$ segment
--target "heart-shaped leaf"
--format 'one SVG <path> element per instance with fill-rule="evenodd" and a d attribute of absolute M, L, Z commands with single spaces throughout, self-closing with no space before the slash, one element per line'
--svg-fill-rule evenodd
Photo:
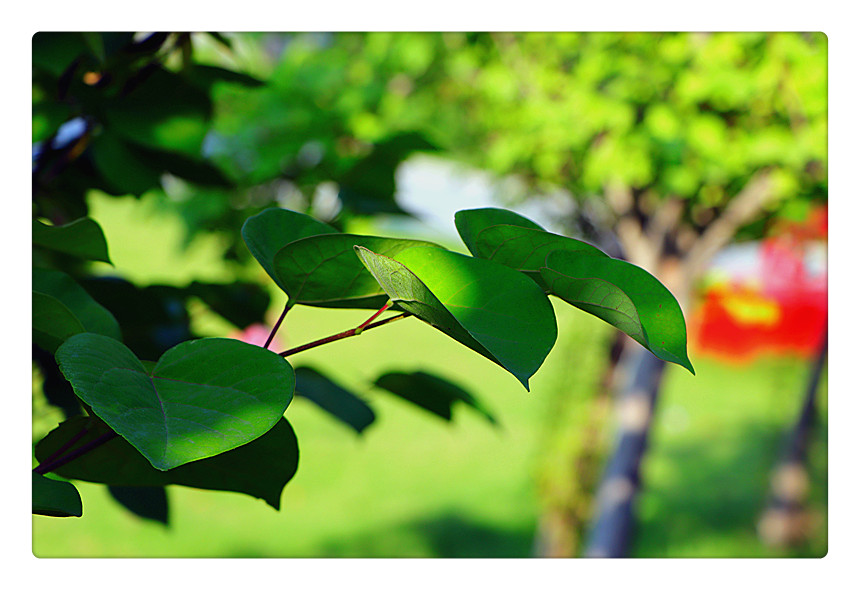
<path fill-rule="evenodd" d="M 292 398 L 295 381 L 293 370 L 286 361 L 271 351 L 235 340 L 210 338 L 184 342 L 168 350 L 149 373 L 138 358 L 122 343 L 97 334 L 84 333 L 71 337 L 57 350 L 56 357 L 61 370 L 81 400 L 92 407 L 93 412 L 142 453 L 157 469 L 166 470 L 195 460 L 214 456 L 247 443 L 267 432 L 281 416 Z"/>
<path fill-rule="evenodd" d="M 49 226 L 34 219 L 32 225 L 32 243 L 37 246 L 87 260 L 94 260 L 106 262 L 111 264 L 106 240 L 103 231 L 97 222 L 90 218 L 80 218 L 68 224 L 59 226 Z"/>
<path fill-rule="evenodd" d="M 59 467 L 54 471 L 63 477 L 115 486 L 140 486 L 159 487 L 172 484 L 203 489 L 233 491 L 263 499 L 275 509 L 279 509 L 281 492 L 296 472 L 298 464 L 298 449 L 296 436 L 286 419 L 280 418 L 268 432 L 251 442 L 216 456 L 185 464 L 168 471 L 161 471 L 154 468 L 141 453 L 121 437 L 116 437 Z M 79 416 L 63 422 L 36 445 L 35 452 L 37 460 L 44 461 L 84 429 L 86 433 L 75 445 L 82 446 L 110 431 L 101 420 Z"/>
<path fill-rule="evenodd" d="M 307 215 L 286 209 L 270 208 L 247 219 L 243 225 L 241 232 L 244 240 L 250 252 L 279 287 L 286 292 L 286 288 L 279 280 L 274 269 L 274 256 L 282 248 L 293 241 L 310 236 L 322 234 L 337 233 L 336 229 Z"/>
<path fill-rule="evenodd" d="M 344 307 L 368 309 L 379 309 L 389 298 L 375 279 L 355 255 L 354 246 L 360 246 L 378 253 L 391 257 L 410 249 L 422 247 L 442 248 L 434 243 L 415 240 L 345 234 L 331 234 L 314 236 L 295 241 L 282 248 L 275 256 L 275 271 L 279 281 L 284 287 L 291 301 L 307 305 L 325 307 Z"/>
<path fill-rule="evenodd" d="M 82 501 L 76 488 L 70 483 L 51 479 L 34 472 L 32 476 L 32 514 L 59 517 L 82 517 Z"/>
<path fill-rule="evenodd" d="M 353 428 L 360 433 L 375 420 L 375 415 L 370 406 L 361 399 L 317 371 L 308 367 L 299 367 L 295 369 L 296 375 L 296 396 L 304 397 Z"/>
<path fill-rule="evenodd" d="M 402 308 L 503 367 L 512 374 L 528 389 L 528 380 L 538 369 L 554 344 L 557 334 L 554 312 L 545 294 L 535 283 L 517 271 L 490 261 L 474 258 L 437 248 L 416 247 L 405 250 L 392 259 L 357 245 L 356 253 L 391 299 Z"/>
<path fill-rule="evenodd" d="M 545 266 L 546 255 L 557 249 L 601 256 L 607 256 L 602 251 L 586 242 L 547 232 L 525 218 L 508 211 L 489 208 L 459 211 L 455 216 L 455 221 L 458 231 L 467 247 L 474 256 L 495 261 L 525 273 L 547 291 L 547 287 L 540 275 L 540 268 Z"/>
<path fill-rule="evenodd" d="M 119 325 L 111 313 L 97 302 L 67 274 L 56 270 L 32 268 L 33 299 L 33 339 L 37 345 L 53 353 L 61 343 L 73 335 L 84 331 L 98 333 L 119 340 L 121 336 Z"/>
<path fill-rule="evenodd" d="M 604 320 L 630 336 L 662 360 L 678 364 L 695 373 L 686 353 L 686 328 L 682 311 L 676 299 L 666 287 L 644 269 L 624 261 L 611 258 L 585 255 L 569 251 L 554 251 L 547 256 L 546 266 L 539 271 L 551 292 L 571 304 Z"/>
<path fill-rule="evenodd" d="M 443 378 L 420 371 L 411 373 L 391 372 L 382 375 L 375 381 L 375 385 L 424 408 L 448 421 L 452 419 L 452 405 L 456 402 L 461 402 L 472 407 L 486 417 L 492 424 L 496 424 L 495 418 L 483 405 L 467 391 L 461 387 Z"/>

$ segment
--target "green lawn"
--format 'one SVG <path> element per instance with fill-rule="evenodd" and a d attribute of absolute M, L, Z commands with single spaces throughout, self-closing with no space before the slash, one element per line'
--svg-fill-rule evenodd
<path fill-rule="evenodd" d="M 245 495 L 169 487 L 171 527 L 145 521 L 118 507 L 102 486 L 78 483 L 84 504 L 84 518 L 33 517 L 33 548 L 35 556 L 339 557 L 513 557 L 530 555 L 538 506 L 534 478 L 540 457 L 551 392 L 576 365 L 569 352 L 589 343 L 568 341 L 554 349 L 526 392 L 514 378 L 482 357 L 418 321 L 409 319 L 291 357 L 295 365 L 313 365 L 363 396 L 373 405 L 378 419 L 361 437 L 305 400 L 296 399 L 286 413 L 299 438 L 300 464 L 296 477 L 285 488 L 280 512 Z M 644 475 L 647 488 L 640 501 L 641 522 L 634 553 L 641 556 L 778 555 L 764 550 L 755 537 L 755 521 L 762 506 L 768 472 L 776 458 L 781 435 L 799 408 L 806 368 L 798 361 L 773 360 L 738 369 L 693 358 L 698 377 L 670 367 Z M 182 230 L 176 220 L 156 216 L 146 201 L 95 199 L 92 215 L 104 226 L 117 270 L 142 284 L 157 281 L 182 284 L 192 279 L 229 280 L 231 270 L 213 255 L 212 241 L 193 244 L 190 254 L 175 260 Z M 380 372 L 420 369 L 437 373 L 471 390 L 493 411 L 502 426 L 495 428 L 469 407 L 456 407 L 451 424 L 369 385 Z M 352 327 L 369 315 L 363 311 L 298 308 L 291 311 L 281 333 L 285 346 L 296 345 Z M 821 511 L 826 493 L 826 439 L 820 436 L 815 451 L 815 499 Z M 556 306 L 562 338 L 571 322 L 599 322 L 568 306 Z M 223 323 L 198 310 L 196 324 L 213 335 L 228 329 Z M 820 555 L 827 547 L 821 541 L 805 554 Z M 274 319 L 282 300 L 275 298 L 270 312 Z M 48 423 L 52 414 L 40 406 Z"/>

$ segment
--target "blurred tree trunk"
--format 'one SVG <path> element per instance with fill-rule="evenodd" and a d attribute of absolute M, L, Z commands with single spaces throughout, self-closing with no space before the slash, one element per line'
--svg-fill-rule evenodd
<path fill-rule="evenodd" d="M 826 357 L 827 345 L 827 336 L 826 331 L 817 356 L 813 362 L 803 398 L 801 410 L 794 426 L 787 438 L 785 447 L 771 478 L 771 496 L 766 509 L 759 522 L 758 529 L 759 535 L 766 544 L 775 547 L 785 547 L 801 545 L 809 540 L 816 523 L 815 515 L 810 512 L 807 502 L 809 487 L 807 456 L 811 433 L 815 425 L 816 419 L 815 401 Z"/>
<path fill-rule="evenodd" d="M 730 242 L 738 229 L 758 216 L 771 194 L 772 183 L 767 170 L 753 175 L 745 186 L 722 210 L 698 227 L 689 225 L 683 218 L 685 203 L 670 196 L 649 211 L 641 193 L 635 193 L 628 187 L 607 186 L 606 199 L 617 217 L 616 229 L 627 259 L 654 274 L 675 296 L 684 311 L 688 309 L 694 283 L 718 251 Z M 664 363 L 632 342 L 623 362 L 618 365 L 616 383 L 623 384 L 616 404 L 619 428 L 615 449 L 606 466 L 594 503 L 595 511 L 584 554 L 591 557 L 622 557 L 627 555 L 634 526 L 634 501 L 641 485 L 641 466 L 664 372 Z"/>

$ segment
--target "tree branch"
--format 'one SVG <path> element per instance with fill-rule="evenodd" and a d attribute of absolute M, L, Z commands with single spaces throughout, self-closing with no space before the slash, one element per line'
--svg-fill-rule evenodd
<path fill-rule="evenodd" d="M 728 244 L 740 227 L 754 219 L 771 195 L 772 181 L 769 171 L 758 171 L 748 182 L 738 195 L 731 200 L 725 210 L 710 224 L 704 232 L 693 244 L 684 259 L 683 266 L 684 275 L 691 280 L 703 272 L 710 261 L 719 250 Z"/>
<path fill-rule="evenodd" d="M 283 357 L 287 357 L 300 352 L 342 339 L 358 335 L 363 332 L 410 316 L 411 314 L 405 312 L 376 322 L 369 323 L 390 305 L 390 301 L 384 308 L 378 311 L 369 319 L 360 325 L 349 330 L 308 343 L 282 352 L 277 354 Z"/>

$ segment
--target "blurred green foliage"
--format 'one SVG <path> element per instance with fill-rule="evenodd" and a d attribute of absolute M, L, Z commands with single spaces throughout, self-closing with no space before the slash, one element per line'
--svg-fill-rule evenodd
<path fill-rule="evenodd" d="M 163 268 L 166 258 L 145 253 L 119 229 L 106 226 L 113 261 L 127 277 L 144 283 L 224 279 L 243 269 L 224 265 L 223 258 L 248 259 L 238 228 L 248 216 L 273 204 L 311 213 L 343 230 L 357 216 L 404 213 L 394 197 L 396 167 L 414 152 L 431 151 L 522 181 L 518 199 L 561 188 L 588 200 L 616 184 L 634 188 L 650 205 L 670 195 L 685 200 L 685 219 L 701 229 L 759 169 L 770 169 L 779 191 L 768 212 L 797 215 L 799 199 L 827 199 L 827 38 L 821 33 L 444 33 L 153 34 L 38 34 L 34 39 L 33 66 L 34 215 L 58 223 L 81 217 L 107 196 L 135 195 L 184 220 L 188 240 L 205 233 L 206 255 L 219 260 L 218 268 L 177 260 L 177 267 Z M 314 486 L 288 488 L 284 500 L 304 508 L 312 497 L 322 498 L 314 510 L 288 516 L 309 530 L 306 540 L 268 549 L 245 537 L 225 546 L 178 539 L 173 555 L 248 551 L 254 554 L 392 555 L 399 546 L 407 554 L 470 555 L 459 539 L 464 534 L 501 555 L 527 555 L 534 516 L 509 509 L 535 500 L 527 480 L 510 481 L 499 461 L 478 472 L 451 438 L 452 472 L 402 440 L 414 434 L 413 423 L 396 416 L 389 437 L 368 444 L 401 449 L 401 471 L 423 472 L 430 479 L 405 484 L 419 499 L 433 488 L 440 501 L 376 503 L 383 519 L 358 518 L 369 500 L 392 497 L 391 463 L 373 457 L 352 466 L 352 482 L 370 482 L 340 504 L 342 489 L 334 470 L 306 471 Z M 771 397 L 756 405 L 754 392 L 721 399 L 721 408 L 732 408 L 733 439 L 717 443 L 710 407 L 685 383 L 683 407 L 697 425 L 678 440 L 658 429 L 650 477 L 655 491 L 643 499 L 643 527 L 635 549 L 637 555 L 762 555 L 749 528 L 763 495 L 773 442 L 790 420 L 796 403 Z M 189 298 L 230 310 L 241 297 L 253 303 L 253 317 L 232 318 L 238 327 L 263 316 L 261 296 L 205 284 L 180 292 L 161 286 L 112 285 L 87 278 L 86 289 L 103 288 L 104 306 L 124 288 L 138 296 L 159 295 L 150 314 L 165 321 L 158 335 L 141 334 L 141 345 L 158 350 L 190 335 Z M 709 494 L 725 469 L 735 470 L 754 446 L 759 459 L 725 520 Z M 42 555 L 81 552 L 105 556 L 113 546 L 100 545 L 94 529 L 82 547 L 61 547 L 69 524 L 35 520 Z M 120 547 L 122 555 L 160 554 L 162 532 L 142 532 L 135 521 L 89 520 L 112 540 L 138 535 L 151 549 Z M 319 449 L 319 465 L 341 455 L 345 467 L 358 456 L 310 416 L 301 435 Z M 498 418 L 523 444 L 529 433 L 547 424 L 530 409 L 519 425 L 502 412 Z M 348 365 L 328 367 L 348 385 L 359 383 L 366 357 L 357 354 Z M 265 530 L 262 519 L 252 528 L 238 506 L 230 507 L 224 530 Z M 782 365 L 750 372 L 760 385 L 787 373 Z M 530 448 L 522 449 L 510 460 L 515 472 L 528 476 Z M 698 450 L 725 445 L 724 462 L 698 461 Z M 406 531 L 404 535 L 366 549 L 378 531 Z M 178 529 L 194 531 L 213 520 L 205 512 Z M 571 387 L 560 385 L 545 398 L 556 407 Z M 429 509 L 436 515 L 427 522 L 411 522 L 406 514 Z M 203 492 L 182 491 L 189 515 Z M 489 455 L 488 429 L 469 424 Z M 722 537 L 713 543 L 688 544 L 718 528 Z M 80 130 L 61 142 L 58 131 L 71 120 Z M 477 387 L 493 382 L 475 367 L 470 380 Z M 679 513 L 689 524 L 668 530 L 663 523 Z M 412 529 L 422 530 L 437 545 L 425 547 Z M 696 382 L 723 384 L 722 376 L 709 381 L 707 365 Z M 572 401 L 562 412 L 571 417 L 585 410 Z M 301 329 L 319 327 L 317 317 L 297 324 Z M 826 472 L 826 458 L 818 451 L 815 468 Z M 465 490 L 448 485 L 457 477 L 471 485 Z M 118 198 L 134 216 L 144 209 Z M 746 435 L 746 425 L 763 421 L 761 429 Z M 668 401 L 679 396 L 671 378 Z M 166 241 L 150 240 L 152 248 L 165 248 Z M 566 382 L 562 368 L 551 378 Z M 96 492 L 83 485 L 85 500 Z M 215 530 L 209 540 L 229 536 Z M 68 269 L 76 279 L 89 274 Z M 749 235 L 761 234 L 760 221 Z"/>

